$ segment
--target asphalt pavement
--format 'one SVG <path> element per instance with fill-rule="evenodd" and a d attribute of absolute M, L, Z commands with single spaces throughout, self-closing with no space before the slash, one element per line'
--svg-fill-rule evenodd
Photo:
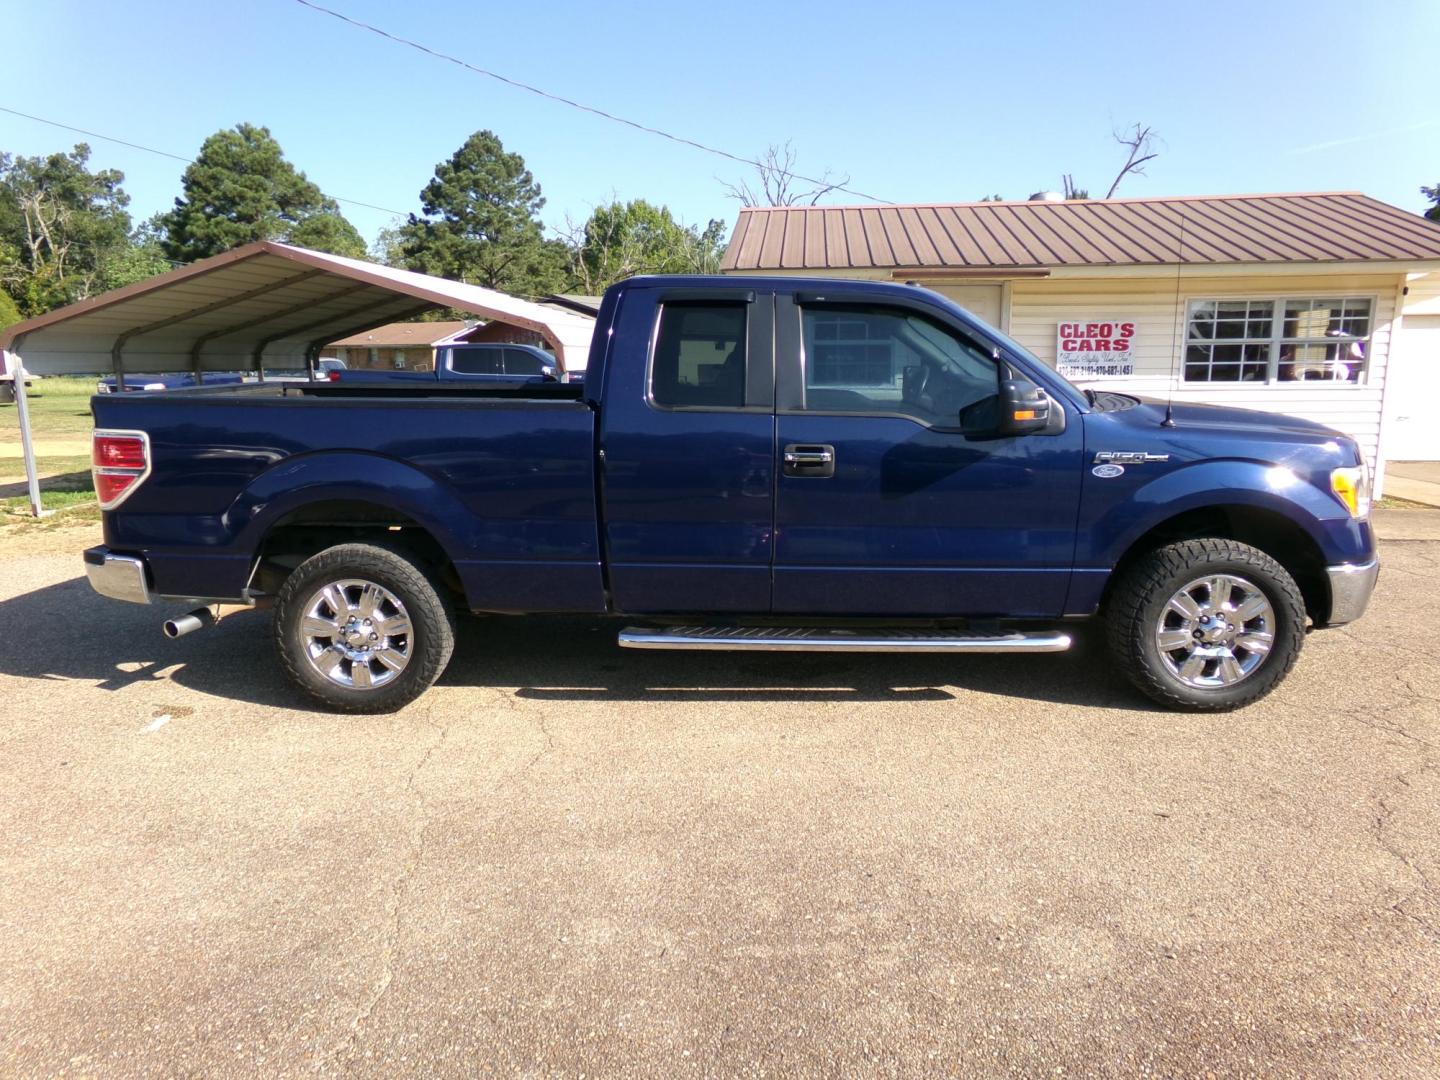
<path fill-rule="evenodd" d="M 1271 698 L 1235 714 L 1196 717 L 1152 710 L 1109 670 L 1095 642 L 1053 657 L 865 657 L 626 653 L 613 646 L 615 625 L 588 619 L 464 619 L 457 658 L 439 686 L 399 715 L 354 718 L 309 711 L 286 686 L 271 658 L 266 614 L 246 612 L 174 643 L 160 636 L 161 612 L 98 599 L 79 576 L 78 544 L 61 538 L 0 554 L 0 1068 L 3 1076 L 558 1075 L 1216 1075 L 1420 1077 L 1440 1074 L 1440 662 L 1432 639 L 1440 593 L 1440 542 L 1387 541 L 1376 606 L 1355 626 L 1311 635 L 1296 673 Z"/>

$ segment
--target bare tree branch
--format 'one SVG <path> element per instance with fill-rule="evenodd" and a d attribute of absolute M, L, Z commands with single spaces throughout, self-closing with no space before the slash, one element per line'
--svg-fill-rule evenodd
<path fill-rule="evenodd" d="M 1115 178 L 1106 194 L 1105 198 L 1111 198 L 1127 174 L 1145 175 L 1144 164 L 1157 157 L 1158 153 L 1152 150 L 1156 135 L 1152 127 L 1136 122 L 1128 132 L 1116 130 L 1111 134 L 1120 145 L 1127 147 L 1129 152 L 1125 163 Z"/>
<path fill-rule="evenodd" d="M 755 169 L 760 185 L 758 190 L 745 180 L 734 183 L 722 182 L 726 195 L 750 206 L 764 205 L 775 206 L 815 205 L 829 193 L 848 184 L 850 180 L 849 174 L 834 176 L 828 168 L 820 175 L 819 182 L 802 181 L 795 171 L 797 156 L 791 142 L 787 141 L 783 146 L 769 145 Z"/>

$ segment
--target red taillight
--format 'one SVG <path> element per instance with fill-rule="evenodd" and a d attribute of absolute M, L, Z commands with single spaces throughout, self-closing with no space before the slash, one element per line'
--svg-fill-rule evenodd
<path fill-rule="evenodd" d="M 92 471 L 96 493 L 101 509 L 108 510 L 119 504 L 149 473 L 149 445 L 147 436 L 139 432 L 114 432 L 98 430 L 92 434 Z"/>
<path fill-rule="evenodd" d="M 98 467 L 107 468 L 144 469 L 147 465 L 145 442 L 142 437 L 129 435 L 105 435 L 97 433 L 93 441 L 93 464 Z"/>
<path fill-rule="evenodd" d="M 93 479 L 97 497 L 102 507 L 113 506 L 140 477 L 136 474 L 97 473 Z"/>
<path fill-rule="evenodd" d="M 340 372 L 337 370 L 331 370 L 327 376 L 328 382 L 339 382 L 341 378 Z"/>

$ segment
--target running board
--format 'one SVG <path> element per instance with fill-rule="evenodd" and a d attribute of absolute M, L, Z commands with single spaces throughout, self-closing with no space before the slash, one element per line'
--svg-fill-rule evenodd
<path fill-rule="evenodd" d="M 1052 653 L 1068 650 L 1072 642 L 1069 634 L 1050 631 L 981 633 L 962 635 L 894 630 L 855 631 L 830 628 L 675 626 L 653 629 L 627 627 L 619 632 L 618 643 L 623 648 L 659 650 L 842 652 L 987 653 Z"/>

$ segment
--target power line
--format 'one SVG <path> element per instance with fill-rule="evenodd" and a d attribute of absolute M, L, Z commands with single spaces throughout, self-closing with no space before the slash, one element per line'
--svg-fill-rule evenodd
<path fill-rule="evenodd" d="M 533 85 L 469 63 L 454 56 L 438 51 L 420 43 L 397 35 L 309 0 L 295 0 L 301 5 L 314 11 L 328 15 L 350 25 L 510 86 L 593 115 L 711 154 L 760 169 L 766 168 L 761 162 L 635 121 L 545 90 Z M 833 190 L 842 191 L 873 202 L 890 205 L 890 201 L 844 185 L 833 185 Z M 828 187 L 829 180 L 792 173 L 793 178 L 809 183 Z"/>
<path fill-rule="evenodd" d="M 188 164 L 194 163 L 194 159 L 162 150 L 26 113 L 1 105 L 0 111 L 9 114 L 104 141 L 121 145 Z M 335 201 L 404 217 L 406 212 L 334 195 L 329 195 Z"/>

